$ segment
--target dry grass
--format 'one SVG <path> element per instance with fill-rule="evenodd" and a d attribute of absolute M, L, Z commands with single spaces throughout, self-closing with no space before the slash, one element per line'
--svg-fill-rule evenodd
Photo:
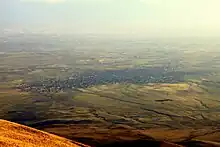
<path fill-rule="evenodd" d="M 143 90 L 152 90 L 164 92 L 175 93 L 178 91 L 180 91 L 189 90 L 190 86 L 189 84 L 185 83 L 181 83 L 177 84 L 155 84 L 152 86 L 148 86 L 148 85 L 143 87 Z"/>
<path fill-rule="evenodd" d="M 70 141 L 64 138 L 51 134 L 41 131 L 28 127 L 14 123 L 8 121 L 2 120 L 0 120 L 0 147 L 46 147 L 79 147 L 86 146 L 77 142 L 73 143 Z"/>

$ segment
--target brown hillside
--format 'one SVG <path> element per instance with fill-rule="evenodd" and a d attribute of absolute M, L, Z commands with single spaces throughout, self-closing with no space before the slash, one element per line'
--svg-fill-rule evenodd
<path fill-rule="evenodd" d="M 25 126 L 0 119 L 0 147 L 46 147 L 87 147 L 84 145 L 76 142 L 72 143 L 71 141 L 61 137 L 41 131 Z"/>

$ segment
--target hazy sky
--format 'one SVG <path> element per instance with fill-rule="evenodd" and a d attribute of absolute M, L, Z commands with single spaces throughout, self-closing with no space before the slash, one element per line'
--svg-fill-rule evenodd
<path fill-rule="evenodd" d="M 220 0 L 0 0 L 0 30 L 11 30 L 16 31 L 21 30 L 54 32 L 61 33 L 93 33 L 124 34 L 153 35 L 158 36 L 163 35 L 204 36 L 220 35 Z"/>

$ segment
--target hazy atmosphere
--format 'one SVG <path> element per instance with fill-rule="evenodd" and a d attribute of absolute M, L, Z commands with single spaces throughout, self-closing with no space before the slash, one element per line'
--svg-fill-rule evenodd
<path fill-rule="evenodd" d="M 24 31 L 29 32 L 64 33 L 81 33 L 104 34 L 130 35 L 133 34 L 143 36 L 218 36 L 220 33 L 220 8 L 219 10 L 220 0 L 0 0 L 0 30 L 5 31 L 20 32 Z"/>
<path fill-rule="evenodd" d="M 0 147 L 35 147 L 40 145 L 50 147 L 61 146 L 76 147 L 112 147 L 131 146 L 140 147 L 147 146 L 158 147 L 165 146 L 169 147 L 214 146 L 220 147 L 220 16 L 220 0 L 0 0 Z"/>

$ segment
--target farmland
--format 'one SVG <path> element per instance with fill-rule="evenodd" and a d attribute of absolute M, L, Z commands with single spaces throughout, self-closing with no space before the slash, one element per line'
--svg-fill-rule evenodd
<path fill-rule="evenodd" d="M 220 79 L 220 46 L 216 40 L 207 39 L 205 40 L 188 40 L 184 39 L 168 40 L 154 39 L 139 40 L 135 41 L 129 40 L 115 40 L 95 38 L 79 38 L 67 36 L 63 36 L 63 41 L 57 41 L 61 38 L 54 38 L 46 35 L 33 37 L 32 43 L 28 42 L 21 36 L 19 41 L 14 37 L 10 36 L 11 43 L 1 42 L 0 55 L 0 117 L 4 119 L 20 123 L 63 136 L 71 139 L 75 139 L 86 143 L 97 144 L 101 144 L 106 141 L 141 139 L 147 139 L 151 138 L 179 142 L 192 139 L 199 139 L 215 141 L 220 141 L 218 137 L 220 128 L 219 124 L 220 118 L 220 101 L 219 97 Z M 179 136 L 172 135 L 177 131 Z M 42 38 L 49 41 L 42 41 Z M 22 46 L 18 42 L 23 42 Z M 165 131 L 167 135 L 163 134 Z"/>

